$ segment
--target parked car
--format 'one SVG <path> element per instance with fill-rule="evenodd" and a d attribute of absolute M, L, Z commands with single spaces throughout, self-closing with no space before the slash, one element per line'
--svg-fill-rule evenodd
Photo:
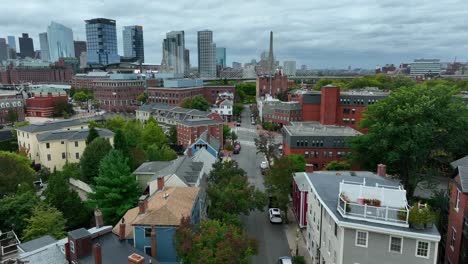
<path fill-rule="evenodd" d="M 278 150 L 282 151 L 283 150 L 283 146 L 281 143 L 278 147 Z"/>
<path fill-rule="evenodd" d="M 234 144 L 234 146 L 239 146 L 239 150 L 241 150 L 241 145 L 239 141 L 235 141 Z"/>
<path fill-rule="evenodd" d="M 278 264 L 292 264 L 293 262 L 292 263 L 292 259 L 291 257 L 283 256 L 285 257 L 280 257 L 278 260 Z"/>
<path fill-rule="evenodd" d="M 237 146 L 234 146 L 233 154 L 239 154 L 240 150 L 240 145 L 235 145 Z"/>
<path fill-rule="evenodd" d="M 270 208 L 269 211 L 269 218 L 271 223 L 282 223 L 281 213 L 280 209 L 276 208 Z"/>
<path fill-rule="evenodd" d="M 251 125 L 256 125 L 256 122 L 253 120 L 252 119 Z"/>
<path fill-rule="evenodd" d="M 241 123 L 240 122 L 236 122 L 236 126 L 239 127 L 241 126 Z"/>

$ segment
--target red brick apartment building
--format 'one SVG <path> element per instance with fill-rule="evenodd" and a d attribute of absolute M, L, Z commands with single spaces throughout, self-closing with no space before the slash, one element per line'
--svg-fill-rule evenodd
<path fill-rule="evenodd" d="M 39 117 L 53 117 L 54 107 L 57 102 L 68 103 L 68 96 L 65 90 L 57 88 L 47 87 L 42 87 L 44 88 L 39 88 L 33 91 L 32 96 L 34 97 L 26 99 L 27 113 L 28 116 Z"/>
<path fill-rule="evenodd" d="M 454 175 L 449 185 L 449 194 L 450 198 L 448 223 L 445 250 L 445 257 L 444 264 L 464 264 L 468 263 L 468 156 L 453 162 L 451 164 L 455 170 Z"/>
<path fill-rule="evenodd" d="M 262 112 L 262 117 L 263 121 L 271 122 L 275 124 L 285 125 L 289 125 L 293 122 L 298 121 L 302 121 L 302 112 L 301 105 L 297 102 L 268 101 L 263 101 Z"/>
<path fill-rule="evenodd" d="M 183 145 L 184 149 L 196 141 L 204 131 L 208 131 L 208 134 L 215 138 L 219 141 L 220 145 L 220 149 L 223 149 L 223 123 L 219 121 L 213 119 L 207 118 L 200 118 L 198 119 L 190 119 L 179 121 L 177 124 L 177 140 L 179 145 Z"/>
<path fill-rule="evenodd" d="M 225 92 L 234 93 L 236 87 L 232 86 L 201 86 L 197 87 L 182 87 L 178 88 L 156 87 L 148 87 L 148 101 L 151 103 L 164 103 L 170 105 L 178 105 L 186 98 L 190 98 L 199 95 L 203 96 L 206 100 L 212 104 L 216 102 L 218 95 Z"/>
<path fill-rule="evenodd" d="M 288 90 L 288 80 L 286 75 L 284 75 L 282 71 L 277 71 L 274 76 L 271 76 L 271 93 L 270 90 L 270 77 L 269 75 L 261 76 L 257 77 L 256 86 L 256 94 L 257 98 L 260 97 L 265 97 L 266 94 L 270 94 L 272 97 L 276 97 L 279 93 L 287 92 Z"/>
<path fill-rule="evenodd" d="M 282 131 L 283 135 L 283 155 L 295 154 L 302 155 L 305 157 L 307 164 L 312 164 L 314 170 L 323 170 L 327 163 L 336 160 L 344 160 L 351 152 L 347 143 L 347 139 L 358 135 L 362 133 L 347 126 L 329 125 L 325 125 L 318 122 L 292 122 L 290 126 L 284 126 Z"/>
<path fill-rule="evenodd" d="M 73 71 L 71 67 L 65 64 L 63 58 L 57 62 L 53 65 L 46 67 L 41 67 L 19 66 L 10 65 L 0 71 L 0 83 L 7 84 L 14 84 L 30 82 L 31 83 L 68 83 L 72 79 L 73 75 Z"/>
<path fill-rule="evenodd" d="M 376 90 L 362 90 L 343 92 L 340 91 L 339 87 L 328 85 L 321 88 L 321 91 L 301 91 L 294 93 L 288 95 L 288 101 L 295 101 L 300 103 L 302 107 L 302 121 L 318 121 L 325 125 L 333 125 L 348 126 L 354 129 L 358 129 L 356 128 L 362 117 L 362 113 L 366 108 L 367 106 L 375 103 L 387 97 L 389 93 Z"/>
<path fill-rule="evenodd" d="M 11 111 L 15 111 L 17 114 L 18 120 L 19 122 L 24 121 L 25 116 L 22 96 L 20 94 L 16 94 L 16 92 L 10 91 L 0 91 L 0 125 L 11 123 L 10 122 L 8 118 L 9 114 L 7 114 Z"/>
<path fill-rule="evenodd" d="M 94 99 L 99 101 L 100 105 L 100 108 L 110 111 L 124 111 L 135 110 L 137 106 L 136 100 L 137 96 L 144 92 L 144 80 L 120 80 L 117 79 L 113 80 L 104 80 L 94 81 Z"/>

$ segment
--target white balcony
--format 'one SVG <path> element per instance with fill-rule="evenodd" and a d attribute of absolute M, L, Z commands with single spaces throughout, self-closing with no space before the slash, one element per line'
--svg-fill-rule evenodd
<path fill-rule="evenodd" d="M 338 210 L 344 218 L 359 220 L 405 227 L 408 227 L 409 207 L 406 198 L 406 191 L 399 186 L 386 186 L 384 185 L 366 186 L 365 178 L 363 182 L 352 182 L 342 181 L 340 184 L 340 191 L 338 199 Z"/>

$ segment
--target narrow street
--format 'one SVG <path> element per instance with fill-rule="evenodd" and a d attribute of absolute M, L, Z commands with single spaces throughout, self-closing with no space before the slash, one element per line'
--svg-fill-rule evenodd
<path fill-rule="evenodd" d="M 270 224 L 268 215 L 267 208 L 262 212 L 258 211 L 253 212 L 248 216 L 241 218 L 250 236 L 255 237 L 259 243 L 259 253 L 252 259 L 252 263 L 267 264 L 277 263 L 278 258 L 282 256 L 290 256 L 290 251 L 285 232 L 285 226 L 281 224 Z M 263 177 L 260 172 L 259 164 L 265 157 L 261 154 L 256 154 L 256 150 L 254 140 L 258 134 L 255 125 L 251 125 L 250 110 L 247 105 L 242 114 L 242 127 L 235 129 L 242 148 L 239 155 L 233 155 L 233 159 L 237 161 L 240 167 L 246 171 L 249 178 L 249 182 L 261 191 L 265 191 Z"/>

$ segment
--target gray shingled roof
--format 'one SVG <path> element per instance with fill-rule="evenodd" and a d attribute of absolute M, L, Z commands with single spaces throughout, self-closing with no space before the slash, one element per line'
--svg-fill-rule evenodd
<path fill-rule="evenodd" d="M 81 129 L 77 130 L 60 130 L 47 132 L 37 135 L 37 138 L 39 142 L 51 141 L 62 140 L 77 141 L 86 139 L 89 133 L 89 129 Z M 113 132 L 107 129 L 96 128 L 97 131 L 100 137 L 111 137 L 115 134 Z"/>
<path fill-rule="evenodd" d="M 418 233 L 436 236 L 441 236 L 435 226 L 431 229 L 417 230 L 416 229 L 376 223 L 362 220 L 356 220 L 342 217 L 337 209 L 339 193 L 339 183 L 343 180 L 347 181 L 360 182 L 365 178 L 367 185 L 371 186 L 377 183 L 382 185 L 393 186 L 399 186 L 398 182 L 380 177 L 370 172 L 331 171 L 319 171 L 311 173 L 306 173 L 318 195 L 334 215 L 339 221 L 378 227 L 402 231 Z"/>
<path fill-rule="evenodd" d="M 209 134 L 210 140 L 209 142 L 207 137 L 208 135 L 208 134 L 206 130 L 200 135 L 200 138 L 210 145 L 217 151 L 219 151 L 221 145 L 219 140 L 214 137 L 210 135 Z"/>
<path fill-rule="evenodd" d="M 207 118 L 200 118 L 198 119 L 189 119 L 180 121 L 181 124 L 188 126 L 196 126 L 205 125 L 216 124 L 220 124 L 222 123 L 218 121 L 213 119 Z"/>
<path fill-rule="evenodd" d="M 53 243 L 57 241 L 56 239 L 49 235 L 46 235 L 24 243 L 22 243 L 18 246 L 25 252 L 28 252 L 33 251 L 37 249 L 41 248 L 45 246 Z"/>
<path fill-rule="evenodd" d="M 462 190 L 463 193 L 468 193 L 468 166 L 458 166 L 458 176 L 459 174 Z"/>
<path fill-rule="evenodd" d="M 466 156 L 450 163 L 452 167 L 452 168 L 456 169 L 459 166 L 464 166 L 468 167 L 468 156 Z"/>
<path fill-rule="evenodd" d="M 140 165 L 134 172 L 134 174 L 153 174 L 171 165 L 172 163 L 172 161 L 153 161 L 151 162 L 146 162 Z"/>
<path fill-rule="evenodd" d="M 14 130 L 1 130 L 0 133 L 0 142 L 3 141 L 10 140 L 14 138 L 13 131 Z"/>
<path fill-rule="evenodd" d="M 170 165 L 166 167 L 159 171 L 155 171 L 155 175 L 149 180 L 152 181 L 156 180 L 159 176 L 165 176 L 175 174 L 186 184 L 189 186 L 194 186 L 196 183 L 201 172 L 203 168 L 203 162 L 196 162 L 192 161 L 190 157 L 186 156 L 182 156 L 172 161 Z"/>
<path fill-rule="evenodd" d="M 75 239 L 79 239 L 88 236 L 92 235 L 91 234 L 87 229 L 83 228 L 81 228 L 68 232 L 69 236 L 70 236 Z"/>
<path fill-rule="evenodd" d="M 37 124 L 33 124 L 19 128 L 16 130 L 32 133 L 42 132 L 63 129 L 72 126 L 76 126 L 83 125 L 87 122 L 85 120 L 77 119 L 70 119 L 68 120 L 58 121 L 47 123 Z"/>

